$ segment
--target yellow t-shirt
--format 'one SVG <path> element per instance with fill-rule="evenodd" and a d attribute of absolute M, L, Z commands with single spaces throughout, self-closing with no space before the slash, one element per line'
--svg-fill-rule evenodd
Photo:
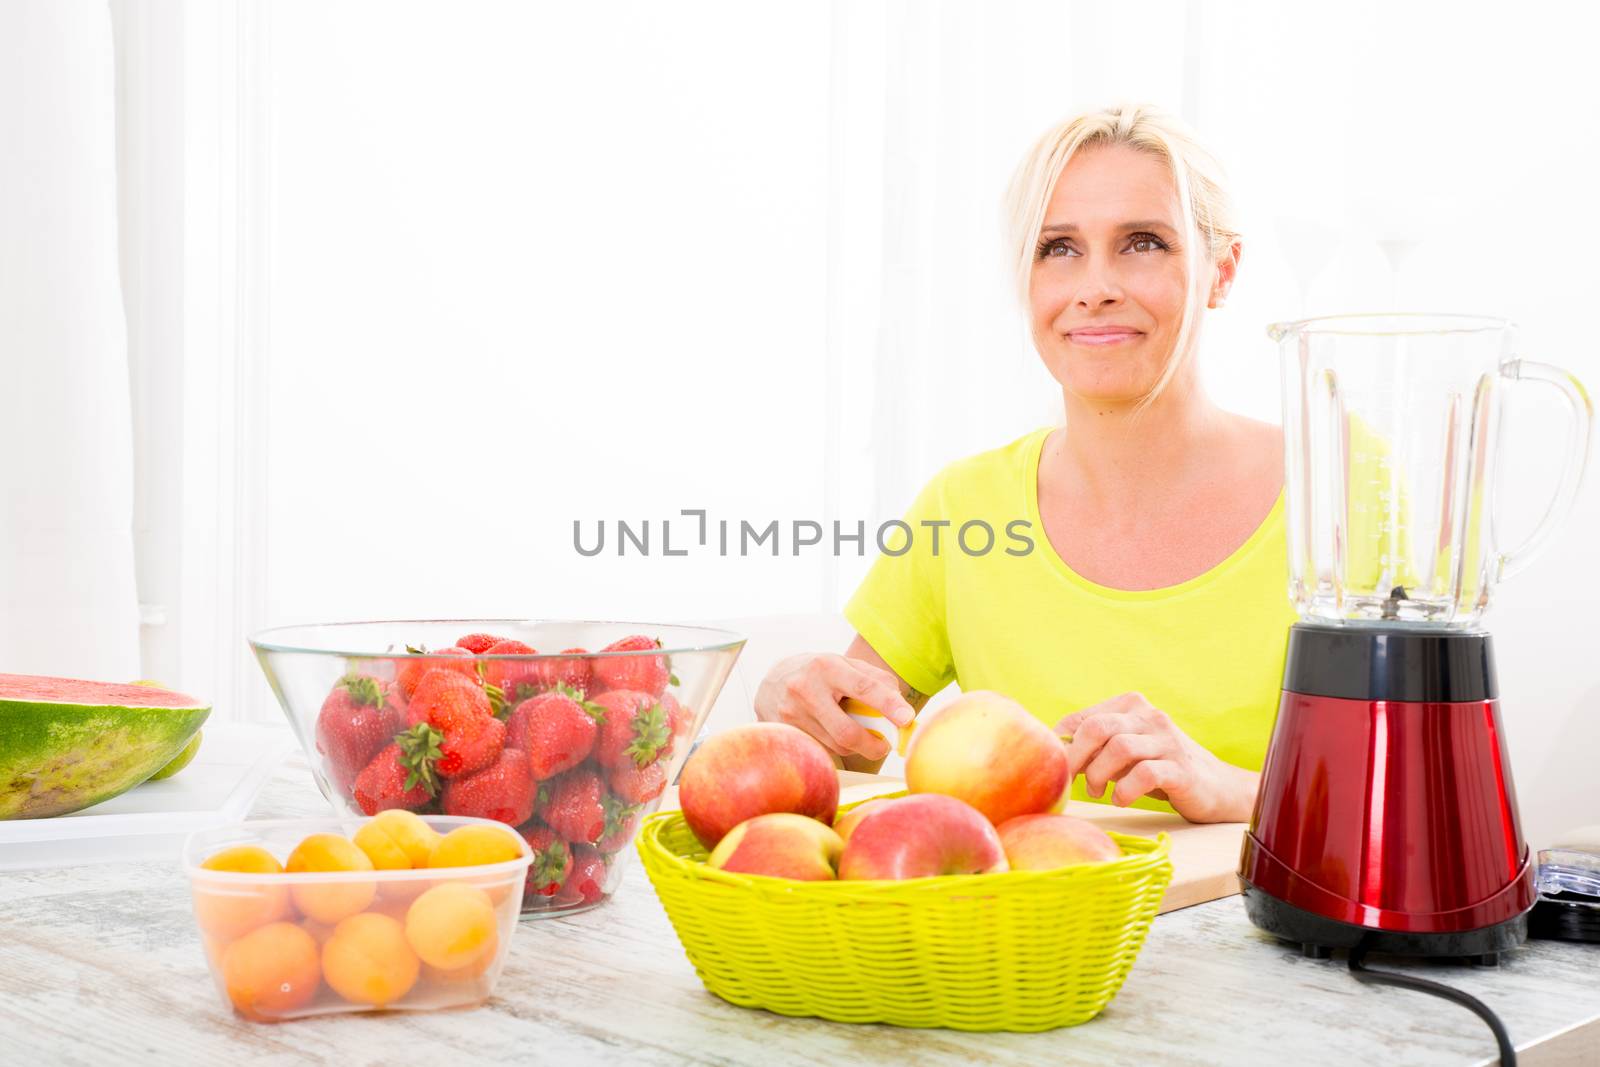
<path fill-rule="evenodd" d="M 949 464 L 921 491 L 903 520 L 909 529 L 884 533 L 884 551 L 845 607 L 844 616 L 889 665 L 916 690 L 933 695 L 955 680 L 963 690 L 990 689 L 1011 696 L 1052 727 L 1063 716 L 1130 690 L 1141 692 L 1197 742 L 1229 763 L 1259 771 L 1275 719 L 1289 626 L 1297 619 L 1287 596 L 1287 554 L 1283 497 L 1245 543 L 1213 569 L 1181 584 L 1147 591 L 1117 590 L 1088 581 L 1065 564 L 1045 537 L 1038 507 L 1037 476 L 1040 452 L 1051 428 L 1045 426 L 1003 447 Z M 1137 806 L 1171 811 L 1166 803 L 1145 798 Z M 1080 775 L 1072 795 L 1086 800 Z M 992 546 L 983 553 L 987 539 L 982 523 L 994 533 Z"/>

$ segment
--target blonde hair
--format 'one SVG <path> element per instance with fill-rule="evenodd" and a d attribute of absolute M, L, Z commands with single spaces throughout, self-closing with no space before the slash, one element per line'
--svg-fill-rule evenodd
<path fill-rule="evenodd" d="M 1121 145 L 1156 156 L 1168 165 L 1176 188 L 1186 235 L 1199 234 L 1212 262 L 1220 260 L 1238 237 L 1232 203 L 1224 189 L 1225 177 L 1220 164 L 1177 118 L 1146 104 L 1124 104 L 1071 117 L 1047 131 L 1033 146 L 1015 171 L 1005 198 L 1006 249 L 1013 260 L 1019 297 L 1024 310 L 1028 309 L 1032 272 L 1045 213 L 1063 169 L 1078 152 L 1097 147 Z M 1140 403 L 1151 403 L 1171 382 L 1191 347 L 1196 317 L 1194 290 L 1201 264 L 1196 241 L 1184 241 L 1188 286 L 1176 343 L 1159 379 Z"/>

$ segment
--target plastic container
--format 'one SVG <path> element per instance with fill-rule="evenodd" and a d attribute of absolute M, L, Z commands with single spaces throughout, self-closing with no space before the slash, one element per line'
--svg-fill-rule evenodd
<path fill-rule="evenodd" d="M 523 906 L 527 915 L 565 915 L 600 905 L 616 890 L 634 833 L 676 776 L 743 647 L 744 638 L 726 630 L 650 623 L 477 619 L 343 623 L 276 628 L 250 638 L 260 664 L 307 756 L 317 785 L 339 813 L 368 814 L 387 807 L 498 819 L 524 832 L 536 853 Z M 396 755 L 417 730 L 444 729 L 424 681 L 435 669 L 476 689 L 465 701 L 504 722 L 503 737 L 493 742 L 488 765 L 476 772 L 456 772 L 441 762 L 432 793 L 398 797 L 372 785 L 394 777 L 366 772 Z M 558 712 L 544 706 L 537 729 L 532 704 L 555 688 L 577 702 L 559 712 L 568 718 L 588 716 L 586 739 L 549 726 Z M 497 776 L 493 802 L 481 799 L 489 791 L 461 787 L 475 773 Z M 485 643 L 491 635 L 515 643 L 510 651 Z M 524 758 L 504 757 L 515 748 Z M 518 775 L 517 789 L 504 786 Z"/>
<path fill-rule="evenodd" d="M 428 815 L 423 821 L 441 835 L 468 824 L 492 827 L 516 845 L 517 857 L 502 862 L 464 867 L 293 873 L 254 873 L 206 870 L 200 864 L 223 850 L 239 846 L 262 847 L 281 863 L 310 834 L 332 834 L 351 839 L 367 820 L 357 817 L 245 822 L 191 834 L 183 850 L 202 945 L 222 1002 L 255 1021 L 274 1022 L 327 1014 L 375 1010 L 426 1010 L 476 1004 L 492 994 L 516 929 L 531 852 L 521 835 L 489 820 Z"/>
<path fill-rule="evenodd" d="M 1123 859 L 1055 869 L 886 881 L 807 882 L 725 872 L 705 865 L 706 853 L 678 812 L 657 814 L 645 823 L 636 842 L 645 868 L 690 960 L 708 991 L 736 1005 L 845 1022 L 984 1031 L 1038 1031 L 1079 1024 L 1096 1016 L 1115 995 L 1133 965 L 1172 874 L 1167 840 L 1110 834 L 1123 851 Z"/>

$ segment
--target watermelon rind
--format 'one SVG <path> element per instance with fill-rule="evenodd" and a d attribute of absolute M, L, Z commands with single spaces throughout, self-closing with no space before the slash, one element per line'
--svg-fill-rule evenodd
<path fill-rule="evenodd" d="M 0 819 L 44 818 L 72 813 L 109 799 L 151 778 L 183 750 L 210 714 L 211 708 L 182 693 L 154 687 L 29 676 L 0 674 Z"/>

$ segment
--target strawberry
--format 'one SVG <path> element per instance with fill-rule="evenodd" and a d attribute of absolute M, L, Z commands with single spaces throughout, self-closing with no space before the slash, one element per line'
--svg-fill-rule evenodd
<path fill-rule="evenodd" d="M 516 827 L 532 818 L 535 799 L 535 784 L 528 768 L 526 754 L 517 748 L 506 747 L 501 750 L 495 762 L 482 770 L 446 782 L 441 799 L 444 813 L 448 815 L 477 817 L 496 820 Z"/>
<path fill-rule="evenodd" d="M 597 658 L 592 663 L 593 689 L 625 689 L 643 692 L 654 698 L 662 693 L 672 676 L 665 655 L 610 655 Z M 607 653 L 642 652 L 661 648 L 659 640 L 642 636 L 631 636 L 608 645 L 600 651 Z"/>
<path fill-rule="evenodd" d="M 435 794 L 437 787 L 425 744 L 422 752 L 417 753 L 414 735 L 403 734 L 397 741 L 382 749 L 356 777 L 352 791 L 353 798 L 364 813 L 370 816 L 384 810 L 399 808 L 415 811 L 426 806 Z"/>
<path fill-rule="evenodd" d="M 601 694 L 592 701 L 604 709 L 604 720 L 595 752 L 596 761 L 609 770 L 630 762 L 639 767 L 648 766 L 668 751 L 670 736 L 667 714 L 664 708 L 646 693 L 632 690 L 615 690 Z"/>
<path fill-rule="evenodd" d="M 407 646 L 408 657 L 396 661 L 396 676 L 395 683 L 402 697 L 409 701 L 423 678 L 431 670 L 442 669 L 456 672 L 475 682 L 479 681 L 476 662 L 466 648 L 450 647 L 431 652 L 423 648 Z M 462 657 L 458 663 L 455 657 Z"/>
<path fill-rule="evenodd" d="M 664 762 L 658 760 L 642 768 L 638 767 L 630 761 L 622 766 L 608 771 L 606 777 L 608 787 L 616 797 L 631 804 L 640 805 L 659 797 L 664 791 L 666 784 L 666 768 Z"/>
<path fill-rule="evenodd" d="M 694 725 L 694 716 L 692 710 L 680 703 L 669 693 L 663 693 L 658 700 L 666 714 L 670 737 L 668 748 L 671 753 L 682 751 L 686 745 L 692 741 L 690 734 Z"/>
<path fill-rule="evenodd" d="M 537 811 L 540 818 L 557 834 L 570 843 L 593 843 L 607 832 L 607 810 L 602 801 L 606 795 L 599 777 L 594 771 L 580 768 L 543 783 L 539 787 Z"/>
<path fill-rule="evenodd" d="M 640 820 L 640 807 L 636 804 L 629 804 L 609 793 L 601 797 L 605 817 L 603 832 L 595 846 L 603 854 L 615 853 L 629 844 Z"/>
<path fill-rule="evenodd" d="M 554 904 L 567 905 L 580 903 L 591 904 L 604 899 L 607 870 L 604 859 L 597 850 L 589 846 L 580 844 L 573 849 L 573 867 L 568 877 L 555 894 Z"/>
<path fill-rule="evenodd" d="M 543 781 L 574 767 L 590 756 L 605 712 L 601 706 L 583 700 L 577 691 L 564 687 L 526 700 L 514 709 L 507 721 L 507 742 L 528 753 L 533 778 Z"/>
<path fill-rule="evenodd" d="M 585 658 L 557 658 L 552 656 L 536 663 L 538 674 L 536 684 L 543 690 L 555 689 L 565 686 L 587 696 L 592 673 L 591 661 Z M 579 657 L 586 656 L 586 650 L 580 647 L 563 649 L 563 655 L 572 654 Z"/>
<path fill-rule="evenodd" d="M 501 692 L 508 704 L 516 704 L 520 686 L 535 689 L 540 673 L 540 663 L 536 660 L 504 660 L 488 659 L 481 662 L 484 683 Z M 536 656 L 538 651 L 523 642 L 512 640 L 502 640 L 489 647 L 484 654 L 490 656 Z"/>
<path fill-rule="evenodd" d="M 471 774 L 488 766 L 499 756 L 504 744 L 505 725 L 492 714 L 489 698 L 476 682 L 452 670 L 435 669 L 427 672 L 417 684 L 408 709 L 408 717 L 417 725 L 424 723 L 438 734 L 439 759 L 435 768 L 441 778 L 454 778 Z"/>
<path fill-rule="evenodd" d="M 389 687 L 370 675 L 348 674 L 336 684 L 321 706 L 315 729 L 315 749 L 326 757 L 326 770 L 339 792 L 346 795 L 358 774 L 404 725 L 401 713 L 390 701 Z"/>
<path fill-rule="evenodd" d="M 462 648 L 475 655 L 484 653 L 492 646 L 507 639 L 482 633 L 473 633 L 461 637 L 456 643 L 456 647 Z"/>
<path fill-rule="evenodd" d="M 572 849 L 548 827 L 536 822 L 519 830 L 533 852 L 533 859 L 528 871 L 525 892 L 540 896 L 554 895 L 571 872 L 573 864 Z"/>

